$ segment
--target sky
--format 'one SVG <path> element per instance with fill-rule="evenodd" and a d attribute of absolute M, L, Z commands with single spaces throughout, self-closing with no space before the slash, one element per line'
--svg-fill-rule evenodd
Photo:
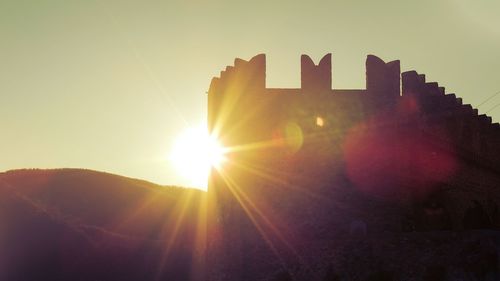
<path fill-rule="evenodd" d="M 263 52 L 267 57 L 267 87 L 300 87 L 300 54 L 308 54 L 317 62 L 326 53 L 333 53 L 333 88 L 365 88 L 365 55 L 374 54 L 387 61 L 400 59 L 402 71 L 415 70 L 426 75 L 428 81 L 436 81 L 475 107 L 500 90 L 500 1 L 427 1 L 285 1 L 105 0 L 0 0 L 0 167 L 0 171 L 21 168 L 84 168 L 109 172 L 168 185 L 189 185 L 189 180 L 180 176 L 167 158 L 177 136 L 185 129 L 204 124 L 207 112 L 207 92 L 210 80 L 237 57 L 246 59 Z M 479 106 L 479 111 L 500 120 L 500 95 Z"/>

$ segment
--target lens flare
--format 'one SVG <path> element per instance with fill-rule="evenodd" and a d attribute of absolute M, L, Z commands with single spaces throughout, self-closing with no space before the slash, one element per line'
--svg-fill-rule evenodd
<path fill-rule="evenodd" d="M 191 186 L 206 190 L 209 176 L 211 168 L 219 169 L 225 160 L 226 149 L 220 144 L 214 135 L 209 135 L 205 126 L 201 126 L 187 129 L 178 136 L 172 147 L 169 159 L 171 163 L 176 169 L 180 175 L 187 179 Z"/>

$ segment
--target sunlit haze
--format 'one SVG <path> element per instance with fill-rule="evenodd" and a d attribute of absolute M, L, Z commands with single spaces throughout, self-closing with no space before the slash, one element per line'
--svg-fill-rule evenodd
<path fill-rule="evenodd" d="M 185 133 L 207 121 L 207 91 L 212 77 L 216 76 L 237 57 L 248 59 L 259 53 L 267 54 L 267 87 L 300 88 L 300 54 L 309 54 L 316 62 L 326 53 L 333 53 L 333 88 L 365 88 L 365 59 L 367 54 L 374 54 L 387 61 L 401 59 L 401 71 L 416 70 L 427 75 L 427 81 L 436 81 L 475 107 L 500 122 L 500 95 L 487 99 L 500 90 L 499 70 L 500 66 L 500 1 L 494 1 L 259 1 L 193 1 L 119 0 L 99 1 L 61 0 L 1 0 L 0 6 L 0 124 L 2 135 L 0 139 L 0 171 L 22 168 L 53 168 L 70 167 L 94 169 L 147 180 L 160 184 L 205 187 L 207 160 L 188 159 L 184 154 L 196 151 L 201 146 L 180 141 Z M 178 154 L 176 162 L 171 159 L 171 151 Z"/>

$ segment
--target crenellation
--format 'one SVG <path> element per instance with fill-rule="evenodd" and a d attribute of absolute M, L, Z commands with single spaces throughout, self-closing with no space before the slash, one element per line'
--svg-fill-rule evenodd
<path fill-rule="evenodd" d="M 318 65 L 315 65 L 312 59 L 307 55 L 301 55 L 301 89 L 307 91 L 308 91 L 312 94 L 325 93 L 329 92 L 332 88 L 332 71 L 331 54 L 326 54 L 320 61 Z"/>
<path fill-rule="evenodd" d="M 253 85 L 256 89 L 265 89 L 266 87 L 266 59 L 265 54 L 260 54 L 256 56 L 255 56 L 248 62 L 250 74 L 252 76 L 251 80 Z"/>
<path fill-rule="evenodd" d="M 217 86 L 219 94 L 217 95 L 226 95 L 224 94 L 238 95 L 238 92 L 243 92 L 247 89 L 265 89 L 265 55 L 261 54 L 254 57 L 249 61 L 238 58 L 234 59 L 234 66 L 227 66 L 224 71 L 221 71 L 219 80 L 214 81 L 214 87 Z M 210 86 L 211 92 L 216 89 L 211 87 Z"/>
<path fill-rule="evenodd" d="M 449 116 L 455 112 L 461 112 L 467 116 L 478 116 L 478 111 L 467 104 L 463 106 L 463 101 L 454 94 L 446 94 L 445 89 L 436 82 L 426 82 L 425 74 L 420 74 L 415 71 L 400 72 L 400 61 L 393 61 L 386 63 L 381 59 L 373 55 L 368 55 L 366 61 L 366 90 L 332 90 L 331 64 L 331 54 L 326 54 L 316 65 L 308 55 L 301 55 L 301 89 L 266 89 L 265 54 L 259 54 L 248 61 L 238 58 L 234 59 L 234 66 L 227 66 L 225 70 L 221 71 L 220 78 L 212 79 L 209 92 L 217 92 L 218 99 L 223 99 L 223 95 L 235 95 L 234 102 L 248 101 L 249 97 L 239 94 L 250 91 L 255 94 L 264 91 L 274 96 L 283 94 L 289 98 L 301 93 L 316 94 L 321 93 L 328 94 L 334 99 L 351 96 L 362 99 L 363 94 L 370 98 L 368 103 L 363 102 L 365 110 L 370 111 L 378 106 L 383 106 L 389 104 L 395 104 L 400 96 L 412 96 L 422 114 L 432 114 L 432 116 Z M 400 83 L 402 90 L 400 94 Z"/>
<path fill-rule="evenodd" d="M 248 63 L 248 62 L 240 58 L 235 58 L 234 63 L 234 67 L 237 68 L 244 67 L 242 66 Z"/>
<path fill-rule="evenodd" d="M 467 131 L 467 128 L 476 126 L 469 119 L 478 118 L 481 123 L 491 123 L 491 118 L 483 116 L 478 117 L 478 110 L 467 104 L 463 104 L 462 99 L 453 94 L 446 94 L 445 89 L 436 82 L 426 82 L 426 76 L 413 71 L 400 72 L 400 62 L 396 60 L 387 63 L 373 55 L 368 55 L 366 61 L 366 90 L 352 90 L 332 89 L 331 54 L 326 54 L 316 65 L 308 55 L 301 55 L 301 89 L 269 89 L 265 87 L 266 82 L 265 55 L 261 54 L 252 58 L 248 61 L 238 58 L 234 59 L 234 66 L 227 66 L 225 70 L 221 72 L 220 78 L 215 78 L 211 81 L 209 94 L 213 93 L 210 99 L 213 108 L 221 105 L 225 95 L 233 97 L 225 104 L 233 104 L 231 111 L 235 114 L 232 118 L 237 118 L 251 104 L 255 102 L 272 102 L 275 109 L 280 108 L 280 100 L 286 104 L 309 104 L 316 107 L 314 99 L 327 99 L 337 103 L 347 105 L 352 104 L 349 99 L 357 99 L 359 104 L 358 110 L 362 110 L 364 114 L 336 113 L 344 118 L 351 116 L 368 116 L 377 112 L 381 108 L 398 103 L 400 96 L 410 96 L 415 103 L 415 108 L 424 119 L 441 126 L 453 129 L 446 129 L 455 133 Z M 472 132 L 460 135 L 459 139 L 470 138 Z M 262 98 L 252 99 L 260 93 L 266 93 Z M 313 109 L 323 115 L 325 109 Z M 313 94 L 323 94 L 317 98 L 309 96 Z M 262 112 L 267 107 L 258 106 Z M 323 104 L 320 108 L 327 108 Z M 400 94 L 400 84 L 402 85 Z"/>
<path fill-rule="evenodd" d="M 449 111 L 447 110 L 455 109 L 457 105 L 456 102 L 456 98 L 455 94 L 446 94 L 442 100 L 443 100 L 442 106 L 444 110 Z"/>
<path fill-rule="evenodd" d="M 216 77 L 213 77 L 210 83 L 209 89 L 215 89 L 219 87 L 219 84 L 220 78 Z"/>
<path fill-rule="evenodd" d="M 373 55 L 368 55 L 366 62 L 366 91 L 377 100 L 383 100 L 392 102 L 396 102 L 396 98 L 400 96 L 400 63 L 398 60 L 386 63 L 381 59 Z"/>
<path fill-rule="evenodd" d="M 418 77 L 419 81 L 421 84 L 425 84 L 426 82 L 426 75 L 424 74 L 419 74 Z"/>
<path fill-rule="evenodd" d="M 490 125 L 492 120 L 491 117 L 490 117 L 485 114 L 480 114 L 482 115 L 478 115 L 478 119 L 481 123 L 482 124 L 486 125 Z"/>
<path fill-rule="evenodd" d="M 476 132 L 486 133 L 498 129 L 498 123 L 491 125 L 491 118 L 483 114 L 479 115 L 478 110 L 473 108 L 470 104 L 463 104 L 462 99 L 453 94 L 446 94 L 445 89 L 436 82 L 426 82 L 426 76 L 415 71 L 400 72 L 400 61 L 394 61 L 386 63 L 378 57 L 368 54 L 366 61 L 366 90 L 354 90 L 332 89 L 331 54 L 325 55 L 316 65 L 308 55 L 301 55 L 301 89 L 269 89 L 265 87 L 266 82 L 265 55 L 261 54 L 252 58 L 248 61 L 238 58 L 234 59 L 234 66 L 227 66 L 225 70 L 221 72 L 220 78 L 213 78 L 210 85 L 209 96 L 210 112 L 212 123 L 216 114 L 215 109 L 232 104 L 228 118 L 237 119 L 243 118 L 241 114 L 250 106 L 259 109 L 262 120 L 266 119 L 264 115 L 268 107 L 275 111 L 272 116 L 289 116 L 290 112 L 284 115 L 280 115 L 279 111 L 291 105 L 295 106 L 307 106 L 314 118 L 318 113 L 323 116 L 334 116 L 345 118 L 365 118 L 376 113 L 389 105 L 396 105 L 402 97 L 410 97 L 415 102 L 413 110 L 418 110 L 418 115 L 401 116 L 398 121 L 414 118 L 421 118 L 434 127 L 442 126 L 462 144 L 470 143 L 473 151 L 477 151 L 478 140 Z M 353 104 L 350 100 L 356 100 L 357 108 L 356 114 L 340 108 L 347 108 Z M 266 130 L 257 129 L 247 129 L 247 134 L 253 133 L 262 133 Z M 334 115 L 328 114 L 328 107 L 336 103 Z M 249 123 L 243 127 L 251 128 L 253 124 Z M 322 97 L 311 97 L 318 93 Z M 388 127 L 392 122 L 384 122 Z M 263 97 L 255 99 L 256 95 Z M 489 125 L 483 128 L 484 123 Z M 332 120 L 327 122 L 332 125 Z"/>
<path fill-rule="evenodd" d="M 468 114 L 473 114 L 473 109 L 471 105 L 469 104 L 465 104 L 462 106 Z"/>
<path fill-rule="evenodd" d="M 224 71 L 223 70 L 220 74 L 220 78 L 223 82 L 223 84 L 225 84 L 230 81 L 231 81 L 232 76 L 231 78 L 232 71 L 234 67 L 232 66 L 227 66 Z"/>
<path fill-rule="evenodd" d="M 414 96 L 419 95 L 421 82 L 418 73 L 415 71 L 406 71 L 408 72 L 404 72 L 401 74 L 402 86 L 402 95 L 405 96 Z"/>
<path fill-rule="evenodd" d="M 320 256 L 310 242 L 326 241 L 333 238 L 327 230 L 349 222 L 350 214 L 335 207 L 331 200 L 345 200 L 345 205 L 356 204 L 373 195 L 373 202 L 389 202 L 403 198 L 402 203 L 419 202 L 445 189 L 444 196 L 462 196 L 460 203 L 452 197 L 445 198 L 462 209 L 472 204 L 471 190 L 475 185 L 483 187 L 491 184 L 482 182 L 484 170 L 497 175 L 500 170 L 500 125 L 461 99 L 435 82 L 426 82 L 426 76 L 413 71 L 400 72 L 400 61 L 386 62 L 370 54 L 366 60 L 366 89 L 332 89 L 331 54 L 325 55 L 316 65 L 308 55 L 301 55 L 301 87 L 293 89 L 266 88 L 266 68 L 265 55 L 261 54 L 249 60 L 235 59 L 234 66 L 227 67 L 219 77 L 211 80 L 208 99 L 208 123 L 210 131 L 218 133 L 221 141 L 225 146 L 237 148 L 228 155 L 228 160 L 220 170 L 215 169 L 210 179 L 209 194 L 217 196 L 215 212 L 221 212 L 216 223 L 223 228 L 212 247 L 229 254 L 225 260 L 233 270 L 220 280 L 239 280 L 237 273 L 242 268 L 250 268 L 249 272 L 261 272 L 260 266 L 245 259 L 240 253 L 255 253 L 256 248 L 265 253 L 266 243 L 261 243 L 259 234 L 269 226 L 279 228 L 283 237 L 272 239 L 274 228 L 268 232 L 276 249 L 286 253 L 290 249 L 279 245 L 280 241 L 291 241 L 291 246 L 298 246 L 310 256 Z M 419 212 L 421 225 L 410 225 L 410 231 L 434 230 L 430 223 L 440 211 L 424 209 Z M 446 224 L 445 229 L 461 229 L 469 227 L 462 221 L 466 209 L 452 212 L 453 224 Z M 385 230 L 385 226 L 371 220 L 372 214 L 381 208 L 366 206 L 366 221 L 372 231 L 377 227 Z M 394 225 L 386 224 L 389 231 L 401 231 L 401 222 L 404 218 L 394 217 Z M 257 204 L 270 218 L 259 217 L 257 213 L 248 213 L 253 207 Z M 325 215 L 305 226 L 299 222 Z M 381 188 L 387 193 L 382 195 L 375 193 Z M 255 223 L 263 228 L 256 230 L 251 226 Z M 252 214 L 251 221 L 241 219 Z M 349 192 L 340 196 L 335 192 Z M 318 264 L 314 261 L 304 267 Z M 246 276 L 255 280 L 265 279 Z M 230 247 L 224 241 L 231 241 Z"/>
<path fill-rule="evenodd" d="M 440 91 L 439 86 L 437 82 L 427 82 L 426 84 L 425 82 L 426 89 L 428 94 L 433 95 L 439 95 L 440 93 Z"/>

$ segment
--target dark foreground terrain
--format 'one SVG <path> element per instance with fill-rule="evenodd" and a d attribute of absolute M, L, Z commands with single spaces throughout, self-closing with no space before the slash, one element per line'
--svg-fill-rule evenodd
<path fill-rule="evenodd" d="M 35 280 L 194 280 L 201 278 L 202 266 L 201 252 L 204 246 L 204 192 L 192 189 L 157 185 L 147 182 L 89 170 L 63 169 L 59 170 L 17 170 L 0 174 L 0 281 Z"/>
<path fill-rule="evenodd" d="M 205 263 L 207 212 L 206 193 L 192 189 L 156 185 L 148 182 L 90 170 L 63 169 L 59 170 L 17 170 L 0 174 L 0 281 L 35 280 L 97 280 L 102 281 L 125 280 L 205 280 L 205 272 L 212 272 L 211 276 L 224 276 L 228 271 L 223 267 L 209 265 L 214 261 L 224 264 L 230 262 L 229 258 L 208 253 L 208 269 Z M 253 266 L 263 262 L 270 265 L 281 263 L 278 258 L 270 256 L 264 262 L 257 248 L 242 254 L 248 266 L 242 274 L 242 280 L 288 281 L 297 279 L 330 281 L 343 280 L 500 280 L 498 251 L 500 243 L 499 230 L 489 229 L 402 231 L 381 231 L 350 224 L 346 214 L 342 219 L 331 219 L 332 223 L 326 230 L 331 238 L 297 249 L 297 253 L 311 265 L 307 268 L 300 264 L 289 263 L 281 270 L 268 275 L 252 271 Z M 224 241 L 225 247 L 234 247 L 236 241 Z M 308 256 L 312 246 L 320 255 Z M 373 219 L 382 224 L 383 216 Z"/>

